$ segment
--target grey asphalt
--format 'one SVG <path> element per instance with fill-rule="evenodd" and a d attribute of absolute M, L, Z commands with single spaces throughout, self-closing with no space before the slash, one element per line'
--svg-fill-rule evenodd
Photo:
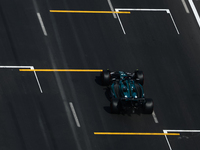
<path fill-rule="evenodd" d="M 198 25 L 190 7 L 186 1 L 190 14 L 186 13 L 181 1 L 139 0 L 134 1 L 130 0 L 123 1 L 112 0 L 113 8 L 137 8 L 160 9 L 169 9 L 180 33 L 178 35 L 169 13 L 163 12 L 133 12 L 119 15 L 127 35 L 124 35 L 118 19 L 114 19 L 112 14 L 83 14 L 49 13 L 50 9 L 75 10 L 111 10 L 106 0 L 102 1 L 58 0 L 60 1 L 46 0 L 42 1 L 28 0 L 10 1 L 0 0 L 0 66 L 32 66 L 36 69 L 101 69 L 120 70 L 132 72 L 136 69 L 143 70 L 145 75 L 144 89 L 146 96 L 154 100 L 154 110 L 159 123 L 155 123 L 153 115 L 135 114 L 123 114 L 115 115 L 110 113 L 107 87 L 101 86 L 98 73 L 81 72 L 36 72 L 42 89 L 41 93 L 35 74 L 31 72 L 22 72 L 15 68 L 0 68 L 0 150 L 30 150 L 41 149 L 57 150 L 72 149 L 83 150 L 132 149 L 141 150 L 145 149 L 158 150 L 170 150 L 165 136 L 134 136 L 112 135 L 94 135 L 94 132 L 127 132 L 150 133 L 161 133 L 165 130 L 199 130 L 200 124 L 199 111 L 200 67 L 199 63 L 200 49 L 200 33 Z M 199 133 L 192 133 L 181 132 L 179 136 L 167 136 L 172 149 L 200 149 L 199 142 Z M 73 103 L 80 124 L 77 128 L 69 103 Z M 36 13 L 41 15 L 47 33 L 45 37 Z"/>

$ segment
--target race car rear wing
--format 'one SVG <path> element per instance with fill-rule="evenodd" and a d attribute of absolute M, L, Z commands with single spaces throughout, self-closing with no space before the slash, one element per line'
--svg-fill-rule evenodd
<path fill-rule="evenodd" d="M 145 98 L 120 98 L 120 100 L 124 101 L 128 101 L 141 102 L 141 103 L 146 101 Z"/>

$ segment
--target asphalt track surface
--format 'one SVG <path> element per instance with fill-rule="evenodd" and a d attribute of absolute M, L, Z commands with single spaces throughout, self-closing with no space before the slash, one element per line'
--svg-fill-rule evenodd
<path fill-rule="evenodd" d="M 188 1 L 185 1 L 190 13 L 187 13 L 181 1 L 163 0 L 127 0 L 123 1 L 117 0 L 112 0 L 112 8 L 128 8 L 165 9 L 169 10 L 180 33 L 177 32 L 169 13 L 156 11 L 131 11 L 131 14 L 118 14 L 126 32 L 124 33 L 118 19 L 111 14 L 94 14 L 50 13 L 50 10 L 72 10 L 111 11 L 107 0 L 100 1 L 94 0 L 83 1 L 79 0 L 25 0 L 0 0 L 0 107 L 0 150 L 62 150 L 66 149 L 81 150 L 113 150 L 128 149 L 142 150 L 146 149 L 157 150 L 187 150 L 191 149 L 196 150 L 200 149 L 199 141 L 200 137 L 200 108 L 200 60 L 200 29 Z M 132 72 L 136 69 L 144 70 L 145 76 L 145 82 L 144 86 L 146 97 L 153 98 L 154 102 L 154 109 L 157 121 L 153 115 L 135 114 L 130 115 L 126 114 L 115 115 L 110 113 L 107 88 L 100 85 L 99 72 L 23 72 L 18 70 L 26 66 L 38 69 L 101 69 L 120 70 Z M 94 132 L 159 133 L 180 133 L 180 136 L 148 135 L 95 135 Z M 199 13 L 199 1 L 194 1 Z M 37 16 L 41 17 L 44 28 L 41 27 L 41 21 Z"/>

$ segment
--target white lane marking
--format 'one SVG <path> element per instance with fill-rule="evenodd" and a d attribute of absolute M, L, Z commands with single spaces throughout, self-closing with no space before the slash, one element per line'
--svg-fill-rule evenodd
<path fill-rule="evenodd" d="M 165 11 L 168 13 L 169 13 L 173 23 L 178 34 L 180 34 L 178 29 L 173 18 L 171 13 L 170 10 Z"/>
<path fill-rule="evenodd" d="M 14 69 L 21 68 L 19 69 L 26 68 L 34 69 L 34 67 L 32 66 L 0 66 L 0 68 L 10 69 Z M 41 93 L 43 93 L 39 80 L 35 71 L 34 70 L 34 74 L 39 87 Z"/>
<path fill-rule="evenodd" d="M 39 87 L 41 93 L 43 93 L 39 80 L 35 71 L 34 72 L 34 74 Z M 29 69 L 34 70 L 34 68 L 33 66 Z"/>
<path fill-rule="evenodd" d="M 80 127 L 80 124 L 77 116 L 72 102 L 69 102 L 70 107 L 75 120 L 77 127 Z"/>
<path fill-rule="evenodd" d="M 116 14 L 120 24 L 122 29 L 123 33 L 126 34 L 125 30 L 123 26 L 120 18 L 118 14 L 119 13 Z M 116 11 L 118 11 L 117 9 Z"/>
<path fill-rule="evenodd" d="M 155 122 L 155 123 L 159 123 L 157 118 L 155 112 L 153 111 L 152 115 Z"/>
<path fill-rule="evenodd" d="M 0 66 L 0 68 L 11 69 L 24 68 L 31 68 L 33 66 Z"/>
<path fill-rule="evenodd" d="M 195 6 L 192 0 L 188 0 L 194 14 L 196 19 L 199 26 L 200 28 L 200 18 Z"/>
<path fill-rule="evenodd" d="M 37 12 L 37 15 L 42 29 L 45 36 L 47 36 L 47 33 L 44 25 L 40 14 L 41 13 Z"/>
<path fill-rule="evenodd" d="M 166 132 L 163 133 L 167 132 L 165 133 L 172 132 L 185 132 L 196 133 L 200 133 L 200 130 L 162 130 Z"/>
<path fill-rule="evenodd" d="M 118 10 L 126 11 L 124 10 L 129 11 L 165 11 L 168 9 L 148 9 L 134 8 L 117 8 L 114 10 L 116 10 L 120 11 Z"/>
<path fill-rule="evenodd" d="M 186 13 L 190 13 L 186 3 L 185 0 L 181 0 L 183 5 L 186 12 Z"/>
<path fill-rule="evenodd" d="M 171 146 L 168 139 L 166 135 L 165 136 L 166 140 L 170 150 L 172 150 Z M 167 133 L 167 131 L 165 130 L 162 131 L 165 133 Z"/>
<path fill-rule="evenodd" d="M 110 7 L 111 11 L 114 11 L 113 4 L 112 6 L 111 0 L 107 0 Z M 116 19 L 117 18 L 115 13 L 113 13 L 113 17 Z"/>
<path fill-rule="evenodd" d="M 174 25 L 178 35 L 179 34 L 180 34 L 174 20 L 169 9 L 136 9 L 130 8 L 128 9 L 124 8 L 126 9 L 122 8 L 117 8 L 114 10 L 118 11 L 122 10 L 122 11 L 126 10 L 127 11 L 163 11 L 167 12 L 170 16 Z M 124 34 L 126 34 L 125 30 L 120 19 L 118 13 L 117 15 L 118 19 Z"/>
<path fill-rule="evenodd" d="M 200 130 L 163 130 L 164 133 L 173 132 L 183 132 L 196 133 L 200 133 Z M 165 135 L 166 140 L 168 144 L 170 150 L 172 150 L 172 148 L 169 141 L 167 137 L 167 135 Z"/>

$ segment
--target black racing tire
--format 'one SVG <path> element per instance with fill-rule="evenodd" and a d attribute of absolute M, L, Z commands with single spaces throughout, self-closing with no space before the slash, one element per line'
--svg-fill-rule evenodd
<path fill-rule="evenodd" d="M 120 112 L 119 107 L 119 99 L 118 98 L 115 98 L 111 99 L 110 105 L 110 109 L 112 114 L 118 114 Z"/>
<path fill-rule="evenodd" d="M 102 81 L 102 85 L 107 86 L 109 85 L 110 81 L 110 71 L 108 70 L 103 70 L 103 72 L 101 74 Z"/>
<path fill-rule="evenodd" d="M 153 102 L 153 100 L 148 98 L 149 99 L 145 99 L 145 101 L 143 111 L 144 114 L 152 114 L 154 105 Z"/>
<path fill-rule="evenodd" d="M 135 86 L 137 93 L 137 98 L 142 98 L 143 94 L 142 96 L 143 92 L 142 94 L 141 84 L 140 86 L 136 81 Z"/>
<path fill-rule="evenodd" d="M 136 70 L 135 73 L 136 81 L 138 81 L 142 86 L 144 83 L 144 75 L 143 71 L 140 71 Z"/>
<path fill-rule="evenodd" d="M 114 85 L 114 91 L 117 98 L 120 98 L 120 92 L 119 85 L 120 84 L 116 83 Z"/>

